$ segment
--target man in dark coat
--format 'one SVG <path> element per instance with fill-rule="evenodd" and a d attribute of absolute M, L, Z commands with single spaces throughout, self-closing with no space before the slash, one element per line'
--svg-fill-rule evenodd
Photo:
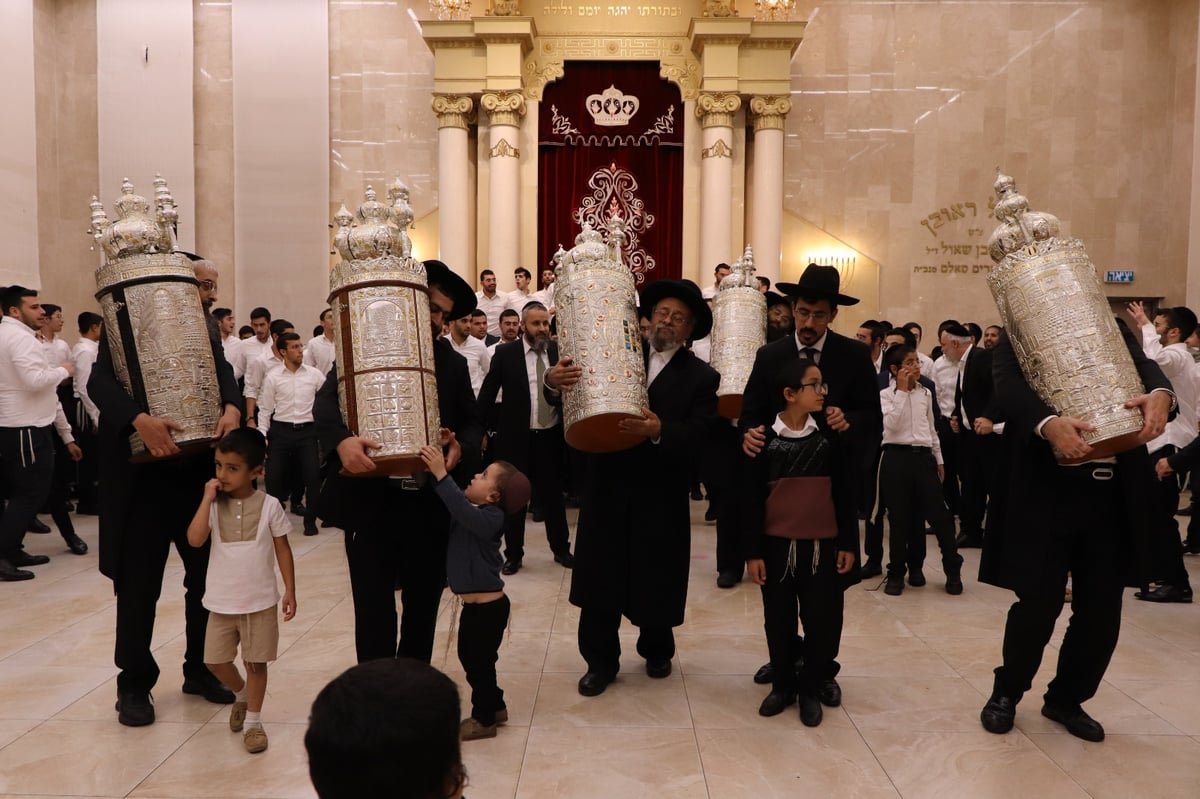
<path fill-rule="evenodd" d="M 712 315 L 696 286 L 688 281 L 659 280 L 642 290 L 641 301 L 653 325 L 647 363 L 649 407 L 643 410 L 644 419 L 621 421 L 622 431 L 645 437 L 645 441 L 623 452 L 586 456 L 570 601 L 581 609 L 577 640 L 588 670 L 578 683 L 582 696 L 598 696 L 615 678 L 619 667 L 620 645 L 618 633 L 622 615 L 640 629 L 637 650 L 646 661 L 646 673 L 655 679 L 669 676 L 675 645 L 672 628 L 683 623 L 690 559 L 689 474 L 717 417 L 718 374 L 683 345 L 690 338 L 704 338 L 711 329 Z M 577 382 L 583 369 L 564 358 L 546 374 L 549 387 L 567 390 Z"/>
<path fill-rule="evenodd" d="M 996 668 L 993 693 L 980 714 L 984 728 L 999 735 L 1012 729 L 1017 703 L 1030 687 L 1063 606 L 1068 573 L 1072 582 L 1072 615 L 1059 652 L 1057 671 L 1044 696 L 1043 715 L 1064 725 L 1069 733 L 1090 741 L 1103 740 L 1105 730 L 1080 707 L 1097 691 L 1116 645 L 1120 627 L 1123 586 L 1144 585 L 1149 542 L 1145 501 L 1153 495 L 1153 472 L 1144 443 L 1162 433 L 1175 398 L 1158 364 L 1147 358 L 1135 339 L 1125 338 L 1146 393 L 1125 405 L 1140 407 L 1146 419 L 1137 447 L 1108 459 L 1088 461 L 1093 452 L 1079 433 L 1093 428 L 1079 419 L 1059 416 L 1026 382 L 1006 332 L 992 351 L 995 391 L 1007 423 L 1004 439 L 1012 454 L 1007 480 L 994 500 L 995 516 L 983 546 L 979 580 L 1013 590 L 1018 598 L 1010 609 L 1005 630 L 1002 665 Z M 1077 465 L 1058 465 L 1055 450 L 1070 460 L 1085 461 Z"/>
<path fill-rule="evenodd" d="M 559 360 L 557 344 L 550 340 L 550 314 L 542 303 L 532 300 L 522 308 L 523 336 L 517 340 L 497 346 L 478 398 L 480 410 L 488 430 L 494 433 L 489 445 L 489 453 L 494 459 L 507 461 L 523 472 L 532 484 L 534 504 L 544 516 L 547 538 L 556 562 L 568 568 L 573 565 L 563 495 L 563 474 L 565 467 L 565 448 L 560 410 L 546 399 L 542 384 L 545 371 Z M 515 574 L 522 567 L 526 510 L 522 509 L 506 518 L 504 530 L 506 548 L 503 574 Z M 496 401 L 503 390 L 503 402 Z"/>
<path fill-rule="evenodd" d="M 425 472 L 406 478 L 371 477 L 376 466 L 366 453 L 381 446 L 348 430 L 338 403 L 338 380 L 336 364 L 314 401 L 314 416 L 321 445 L 327 460 L 319 514 L 343 529 L 355 612 L 356 653 L 359 663 L 378 658 L 412 657 L 427 662 L 431 660 L 437 612 L 444 586 L 449 517 Z M 466 361 L 445 338 L 434 341 L 434 361 L 443 443 L 448 447 L 447 464 L 461 485 L 479 463 L 471 454 L 480 451 L 482 431 Z M 430 291 L 430 335 L 438 336 L 445 320 L 463 317 L 475 307 L 475 295 L 467 283 L 439 261 L 425 261 Z M 397 585 L 401 590 L 402 614 L 398 624 L 395 599 Z"/>
<path fill-rule="evenodd" d="M 99 464 L 106 488 L 100 495 L 100 571 L 112 580 L 117 600 L 115 663 L 121 670 L 117 678 L 119 722 L 130 727 L 151 724 L 156 719 L 150 693 L 160 674 L 151 650 L 156 609 L 170 546 L 173 541 L 184 566 L 186 648 L 183 690 L 221 704 L 233 703 L 235 696 L 214 677 L 204 664 L 203 653 L 208 614 L 202 603 L 206 585 L 209 545 L 197 548 L 188 545 L 186 530 L 201 500 L 206 482 L 214 476 L 212 451 L 171 458 L 179 452 L 170 431 L 181 429 L 173 420 L 149 415 L 117 379 L 107 335 L 102 333 L 97 359 L 88 382 L 87 392 L 100 411 Z M 208 330 L 224 412 L 213 434 L 215 440 L 240 425 L 242 402 L 232 368 L 226 361 L 219 335 L 214 335 Z M 216 273 L 206 261 L 194 262 L 202 300 L 215 300 Z M 136 430 L 152 455 L 163 460 L 132 464 L 129 436 Z"/>

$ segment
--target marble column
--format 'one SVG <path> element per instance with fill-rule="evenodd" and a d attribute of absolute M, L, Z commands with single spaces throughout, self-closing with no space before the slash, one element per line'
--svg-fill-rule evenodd
<path fill-rule="evenodd" d="M 484 92 L 479 105 L 489 114 L 489 190 L 488 229 L 489 237 L 486 267 L 495 270 L 502 279 L 511 274 L 519 264 L 520 226 L 520 152 L 518 148 L 521 118 L 526 110 L 525 98 L 520 91 Z"/>
<path fill-rule="evenodd" d="M 706 92 L 699 94 L 696 104 L 696 113 L 700 120 L 702 129 L 701 205 L 700 272 L 706 276 L 718 262 L 732 262 L 734 249 L 732 239 L 733 117 L 741 105 L 741 99 L 737 94 Z"/>
<path fill-rule="evenodd" d="M 467 220 L 471 219 L 470 206 L 472 195 L 470 184 L 468 129 L 474 118 L 474 104 L 471 97 L 463 95 L 434 94 L 431 106 L 438 119 L 438 258 L 474 284 L 475 265 L 470 261 L 471 238 L 465 229 Z"/>
<path fill-rule="evenodd" d="M 758 273 L 776 282 L 780 279 L 781 263 L 783 195 L 784 188 L 784 121 L 791 108 L 791 100 L 786 96 L 767 95 L 752 97 L 750 101 L 754 151 L 752 180 L 753 214 L 747 224 L 747 243 L 754 247 L 755 265 Z"/>

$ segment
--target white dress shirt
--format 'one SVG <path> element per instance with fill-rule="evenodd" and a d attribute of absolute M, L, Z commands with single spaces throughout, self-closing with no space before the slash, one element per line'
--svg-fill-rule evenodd
<path fill-rule="evenodd" d="M 491 358 L 483 342 L 468 334 L 461 345 L 455 341 L 453 335 L 446 337 L 453 348 L 467 360 L 473 393 L 477 399 L 484 378 L 490 369 Z"/>
<path fill-rule="evenodd" d="M 283 359 L 270 354 L 247 362 L 247 366 L 245 374 L 244 397 L 257 400 L 260 394 L 267 375 L 272 372 L 283 367 Z"/>
<path fill-rule="evenodd" d="M 804 349 L 812 349 L 816 350 L 816 362 L 819 367 L 823 351 L 823 347 L 827 339 L 828 333 L 826 332 L 810 347 L 803 344 L 800 339 L 798 334 L 794 334 L 794 338 L 798 349 L 798 355 L 805 356 Z"/>
<path fill-rule="evenodd" d="M 315 368 L 302 363 L 294 372 L 285 366 L 273 370 L 265 377 L 259 402 L 259 430 L 266 436 L 272 421 L 300 424 L 314 422 L 313 407 L 316 394 L 325 381 L 325 376 Z"/>
<path fill-rule="evenodd" d="M 304 358 L 304 364 L 314 367 L 323 375 L 327 375 L 335 361 L 335 348 L 334 341 L 322 334 L 311 339 L 305 347 Z"/>
<path fill-rule="evenodd" d="M 930 376 L 934 380 L 937 391 L 938 402 L 942 414 L 947 420 L 954 415 L 955 407 L 955 399 L 959 373 L 957 363 L 949 359 L 946 355 L 941 355 L 934 363 L 933 371 Z"/>
<path fill-rule="evenodd" d="M 543 425 L 538 422 L 538 407 L 539 399 L 542 395 L 542 386 L 537 379 L 537 362 L 538 354 L 530 345 L 527 339 L 522 338 L 523 343 L 530 398 L 530 430 L 550 429 L 559 423 L 559 412 L 557 407 L 551 406 L 551 418 L 548 424 Z M 549 353 L 545 351 L 542 355 L 547 371 L 550 367 Z"/>
<path fill-rule="evenodd" d="M 59 366 L 68 361 L 72 360 L 70 345 L 60 337 L 56 336 L 53 340 L 40 339 L 40 342 L 45 352 L 47 363 L 52 366 Z"/>
<path fill-rule="evenodd" d="M 222 337 L 222 345 L 225 358 L 230 364 L 234 371 L 235 378 L 241 380 L 244 375 L 244 363 L 239 359 L 238 351 L 240 347 L 241 341 L 236 334 Z"/>
<path fill-rule="evenodd" d="M 710 363 L 712 346 L 711 335 L 701 339 L 693 340 L 691 349 L 695 356 L 706 363 Z"/>
<path fill-rule="evenodd" d="M 255 335 L 239 342 L 235 351 L 236 361 L 234 365 L 235 374 L 240 374 L 239 378 L 248 376 L 251 363 L 263 357 L 273 357 L 273 341 L 269 336 L 266 343 L 259 341 Z"/>
<path fill-rule="evenodd" d="M 652 348 L 649 360 L 647 379 L 647 386 L 650 386 L 675 355 L 680 348 L 680 344 L 659 352 Z"/>
<path fill-rule="evenodd" d="M 508 306 L 508 294 L 496 293 L 489 298 L 481 291 L 476 293 L 476 308 L 485 312 L 488 323 L 488 333 L 499 337 L 500 331 L 499 323 L 501 314 Z"/>
<path fill-rule="evenodd" d="M 933 379 L 935 372 L 935 361 L 927 355 L 918 351 L 917 355 L 922 375 Z"/>
<path fill-rule="evenodd" d="M 1163 346 L 1152 324 L 1142 325 L 1143 347 L 1145 354 L 1159 364 L 1170 383 L 1178 404 L 1177 416 L 1166 424 L 1163 434 L 1148 442 L 1147 449 L 1152 453 L 1169 444 L 1181 449 L 1197 437 L 1197 407 L 1200 391 L 1200 380 L 1197 376 L 1196 364 L 1184 342 Z"/>
<path fill-rule="evenodd" d="M 782 418 L 782 414 L 778 414 L 775 421 L 772 426 L 773 430 L 779 437 L 797 439 L 807 437 L 812 434 L 818 432 L 818 426 L 811 413 L 807 415 L 804 426 L 799 430 L 795 430 L 787 425 Z"/>
<path fill-rule="evenodd" d="M 56 410 L 60 411 L 56 391 L 57 386 L 70 375 L 65 368 L 58 365 L 50 366 L 47 362 L 44 349 L 31 328 L 12 316 L 4 316 L 0 321 L 0 427 L 44 427 L 55 422 Z"/>
<path fill-rule="evenodd" d="M 93 428 L 97 427 L 99 423 L 99 409 L 90 398 L 87 392 L 87 384 L 94 364 L 98 356 L 99 346 L 97 342 L 87 338 L 81 338 L 75 346 L 72 352 L 72 359 L 76 372 L 73 383 L 73 394 L 80 402 L 91 421 Z"/>
<path fill-rule="evenodd" d="M 531 293 L 528 297 L 526 302 L 535 301 L 542 303 L 548 310 L 555 307 L 554 298 L 554 284 L 551 285 L 538 291 Z"/>
<path fill-rule="evenodd" d="M 532 299 L 531 293 L 518 290 L 513 290 L 506 295 L 507 299 L 507 307 L 515 311 L 520 315 L 525 305 Z"/>
<path fill-rule="evenodd" d="M 893 377 L 888 388 L 880 390 L 880 400 L 883 417 L 883 432 L 882 443 L 915 446 L 930 447 L 938 464 L 943 464 L 939 438 L 936 432 L 932 393 L 918 382 L 910 391 L 901 391 L 896 388 L 896 382 Z"/>

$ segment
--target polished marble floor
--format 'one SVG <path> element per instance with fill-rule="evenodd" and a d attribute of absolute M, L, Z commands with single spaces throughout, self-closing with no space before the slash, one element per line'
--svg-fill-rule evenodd
<path fill-rule="evenodd" d="M 1127 597 L 1121 640 L 1101 691 L 1087 707 L 1109 731 L 1103 744 L 1083 743 L 1040 716 L 1038 699 L 1053 667 L 1053 651 L 1008 736 L 993 736 L 980 729 L 977 715 L 989 689 L 1010 594 L 973 581 L 979 551 L 967 550 L 966 591 L 961 597 L 946 596 L 934 561 L 928 566 L 929 585 L 888 598 L 876 579 L 848 592 L 841 659 L 844 702 L 816 729 L 803 728 L 794 709 L 768 720 L 755 713 L 764 691 L 749 678 L 765 658 L 758 590 L 747 583 L 726 591 L 714 587 L 714 531 L 702 521 L 703 504 L 694 502 L 692 580 L 687 621 L 679 631 L 674 674 L 659 682 L 646 678 L 627 631 L 621 678 L 601 697 L 584 699 L 574 689 L 583 667 L 574 642 L 578 613 L 566 600 L 570 579 L 541 545 L 541 525 L 529 525 L 526 568 L 507 582 L 515 610 L 498 666 L 512 719 L 495 739 L 464 744 L 472 799 L 583 799 L 783 797 L 1044 798 L 1200 797 L 1200 605 L 1148 605 Z M 53 556 L 34 581 L 0 586 L 0 797 L 312 797 L 302 742 L 309 705 L 323 683 L 353 664 L 352 611 L 341 534 L 330 529 L 311 539 L 293 533 L 298 585 L 298 616 L 282 627 L 281 656 L 271 670 L 264 720 L 271 742 L 267 753 L 249 756 L 226 726 L 227 711 L 179 691 L 183 627 L 181 565 L 171 556 L 154 642 L 163 675 L 154 694 L 159 722 L 143 729 L 121 728 L 114 712 L 115 670 L 112 664 L 114 605 L 110 583 L 96 571 L 96 519 L 82 517 L 79 530 L 94 550 L 85 558 L 68 554 L 57 535 L 27 536 L 28 550 Z M 447 635 L 452 605 L 446 601 L 440 619 L 435 663 L 466 686 Z"/>

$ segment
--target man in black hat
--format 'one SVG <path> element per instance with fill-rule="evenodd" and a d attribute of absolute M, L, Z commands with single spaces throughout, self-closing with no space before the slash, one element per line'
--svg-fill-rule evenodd
<path fill-rule="evenodd" d="M 381 444 L 354 434 L 347 428 L 338 403 L 337 368 L 335 364 L 313 405 L 318 434 L 327 459 L 327 475 L 321 497 L 323 517 L 343 528 L 355 613 L 356 652 L 359 663 L 378 658 L 410 657 L 430 662 L 438 607 L 444 586 L 449 517 L 425 473 L 403 478 L 371 477 L 375 465 L 367 453 Z M 461 486 L 477 464 L 482 432 L 466 361 L 439 335 L 444 321 L 464 317 L 476 306 L 476 296 L 467 283 L 440 261 L 425 261 L 429 287 L 430 325 L 434 343 L 435 372 L 447 465 Z M 398 626 L 394 591 L 399 585 L 403 610 Z"/>
<path fill-rule="evenodd" d="M 767 343 L 773 342 L 781 338 L 789 337 L 794 334 L 794 322 L 791 301 L 785 296 L 774 291 L 766 291 L 765 295 L 767 302 L 767 322 L 766 339 Z"/>
<path fill-rule="evenodd" d="M 791 299 L 795 333 L 778 339 L 759 348 L 743 394 L 743 405 L 739 425 L 743 432 L 743 451 L 754 458 L 763 447 L 765 426 L 771 424 L 784 405 L 782 393 L 776 390 L 778 376 L 785 365 L 800 356 L 816 361 L 829 390 L 825 402 L 826 421 L 831 429 L 842 434 L 849 458 L 863 470 L 870 469 L 866 453 L 882 436 L 882 416 L 876 375 L 869 348 L 861 342 L 829 330 L 840 306 L 857 304 L 859 299 L 840 294 L 840 275 L 835 267 L 809 264 L 796 284 L 777 283 L 776 288 Z M 840 688 L 832 677 L 821 690 L 821 700 L 828 706 L 840 705 Z M 856 552 L 855 565 L 840 578 L 844 588 L 859 582 L 860 560 Z M 773 681 L 768 663 L 755 676 L 755 681 L 764 684 Z"/>
<path fill-rule="evenodd" d="M 650 284 L 641 293 L 642 308 L 653 324 L 646 356 L 649 407 L 642 410 L 644 418 L 621 421 L 622 431 L 645 437 L 642 443 L 621 452 L 586 456 L 570 601 L 581 609 L 578 633 L 579 649 L 588 666 L 578 685 L 583 696 L 598 696 L 616 678 L 621 653 L 618 631 L 623 615 L 640 628 L 637 651 L 646 661 L 646 673 L 654 679 L 669 676 L 675 645 L 672 628 L 683 623 L 690 559 L 690 519 L 688 477 L 717 418 L 718 374 L 686 349 L 686 340 L 709 335 L 713 316 L 697 287 L 689 281 L 661 280 Z M 552 394 L 572 389 L 583 369 L 565 357 L 545 373 Z M 637 490 L 647 478 L 653 485 L 650 491 Z"/>

